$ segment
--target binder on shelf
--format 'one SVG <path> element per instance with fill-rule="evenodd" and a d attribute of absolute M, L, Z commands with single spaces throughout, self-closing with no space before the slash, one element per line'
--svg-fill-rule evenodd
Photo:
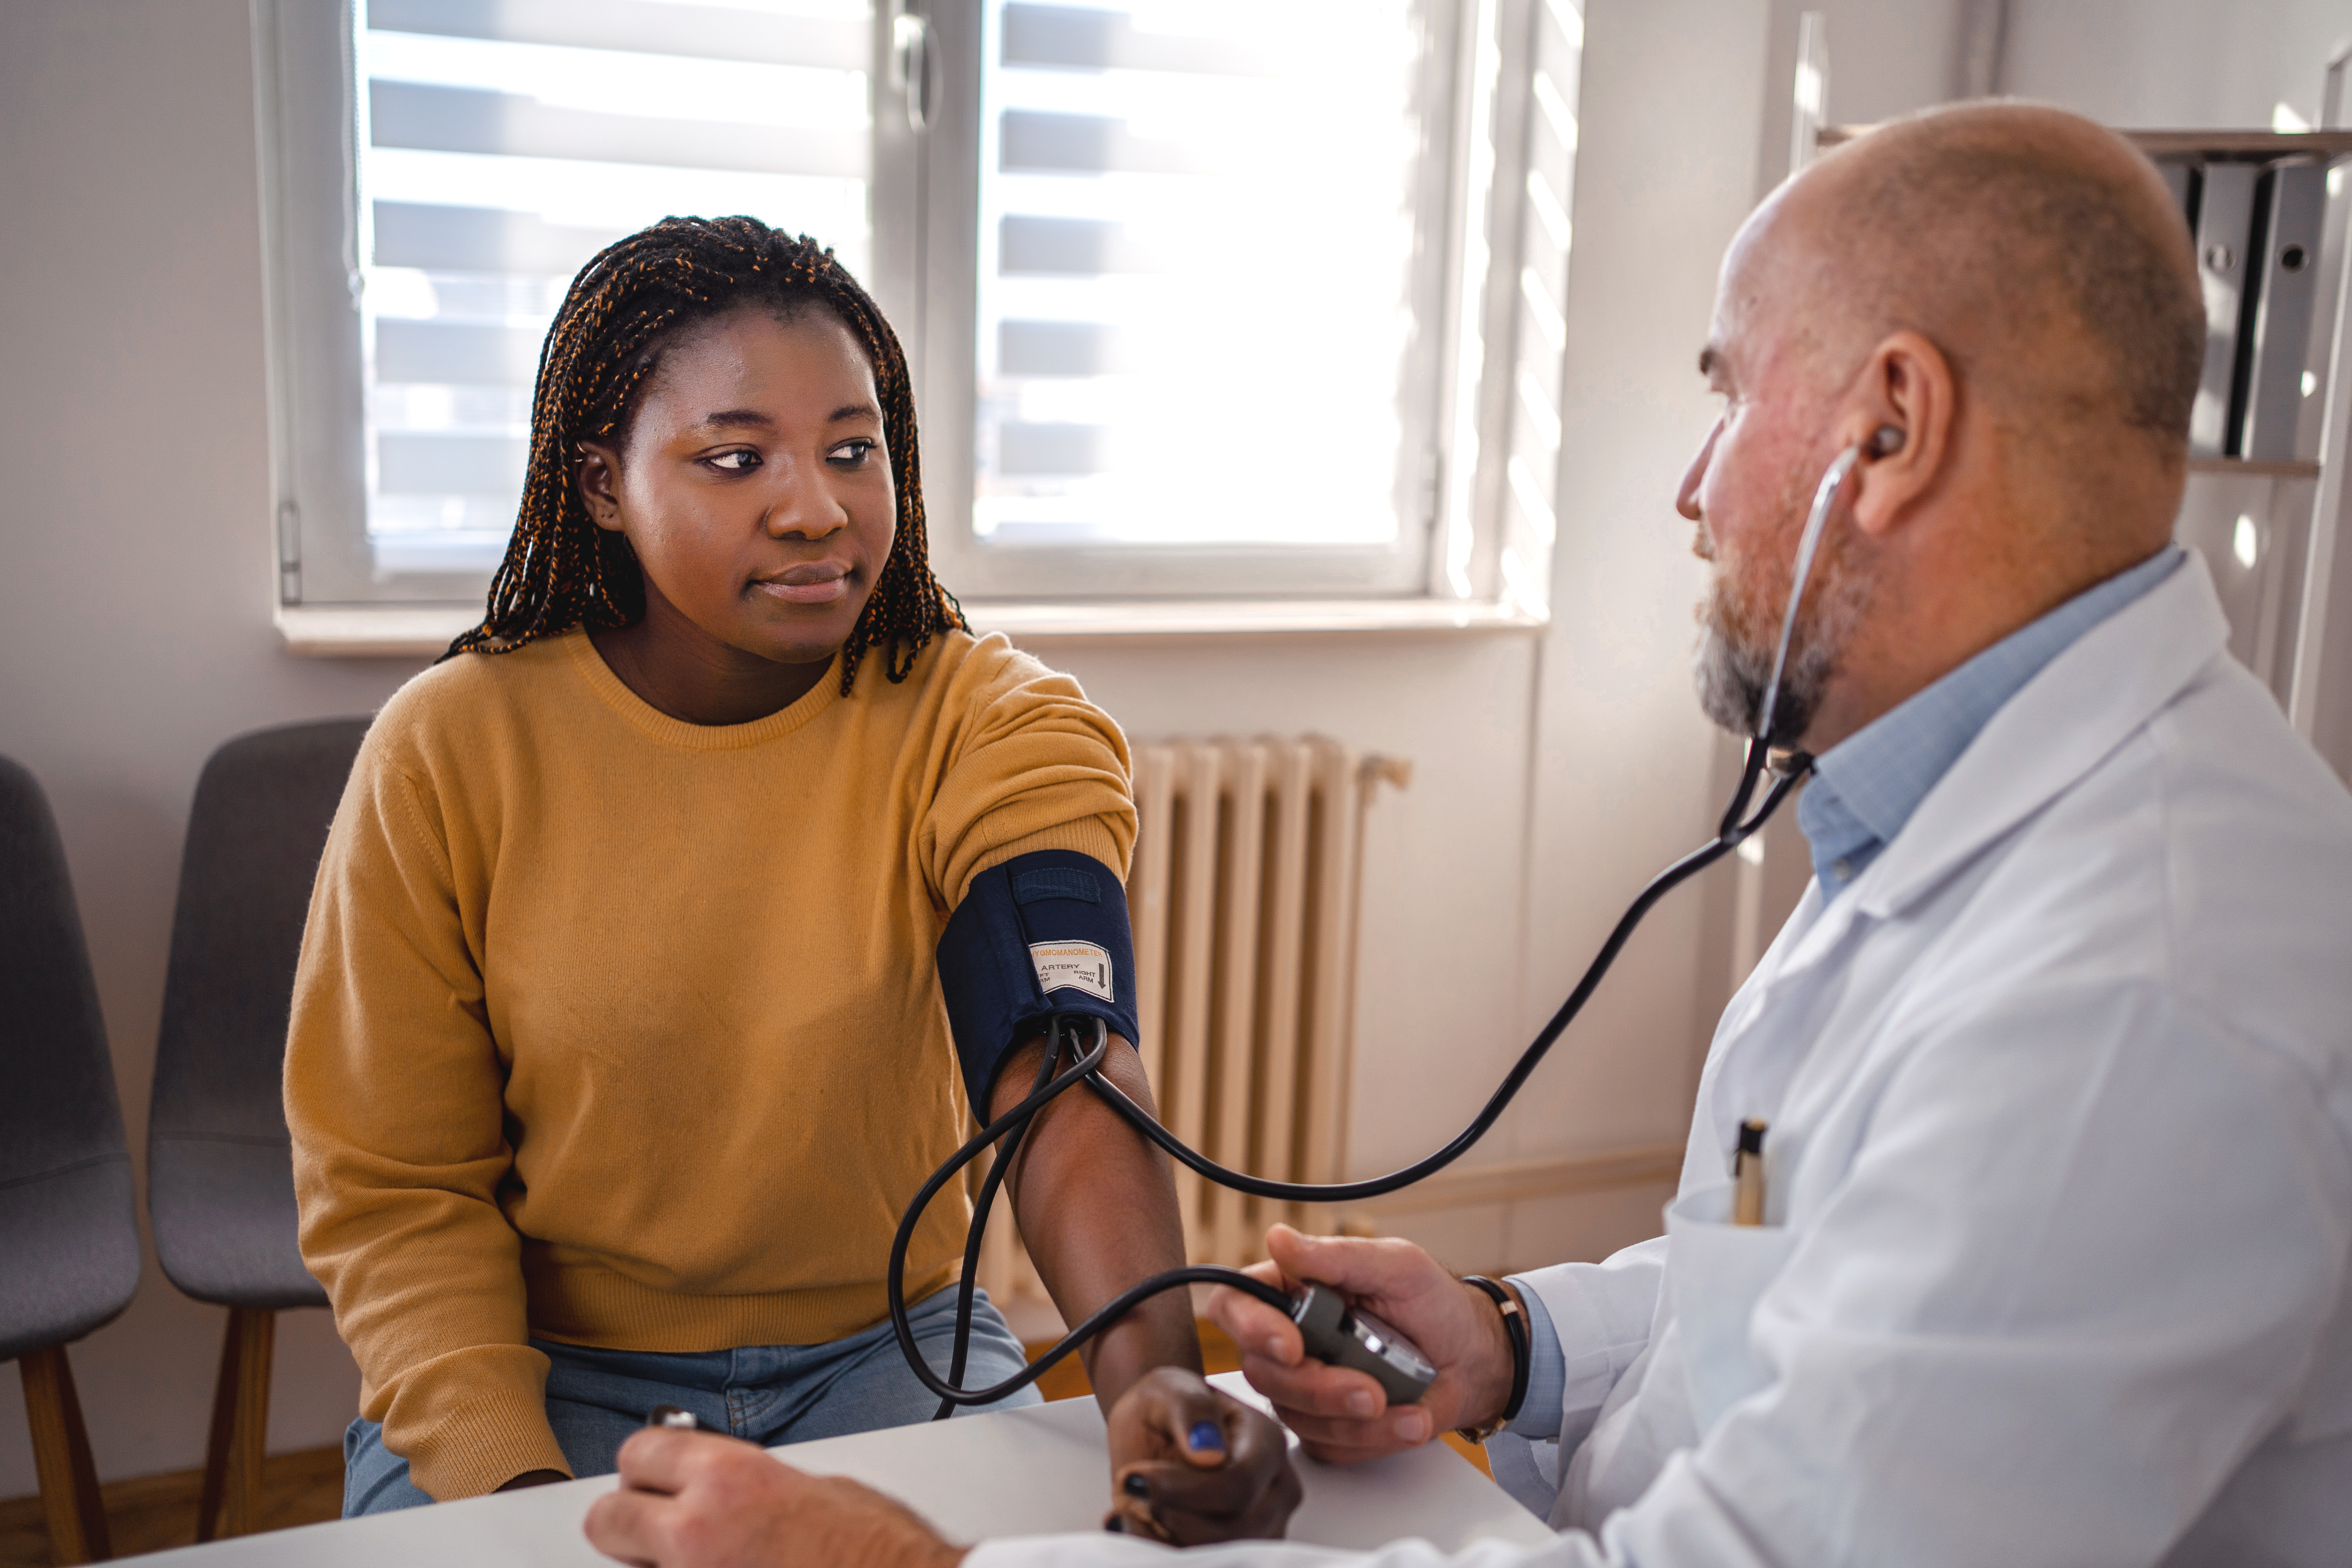
<path fill-rule="evenodd" d="M 2182 163 L 2167 161 L 2157 165 L 2175 205 L 2181 210 L 2185 220 L 2189 219 L 2193 212 L 2193 181 L 2196 171 L 2193 165 Z"/>
<path fill-rule="evenodd" d="M 2244 299 L 2254 194 L 2259 170 L 2253 165 L 2219 163 L 2203 165 L 2198 179 L 2195 226 L 2197 258 L 2207 317 L 2207 343 L 2200 384 L 2191 411 L 2189 452 L 2192 457 L 2231 456 L 2232 395 L 2236 379 L 2238 337 Z"/>
<path fill-rule="evenodd" d="M 2247 280 L 2250 295 L 2242 317 L 2240 383 L 2235 403 L 2243 410 L 2233 454 L 2255 460 L 2279 461 L 2294 459 L 2316 289 L 2326 195 L 2326 170 L 2315 164 L 2290 164 L 2271 169 L 2263 175 L 2255 195 L 2254 232 L 2262 237 L 2250 257 Z"/>

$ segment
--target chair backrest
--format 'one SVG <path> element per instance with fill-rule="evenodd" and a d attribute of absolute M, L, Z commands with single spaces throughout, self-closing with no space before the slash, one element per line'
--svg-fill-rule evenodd
<path fill-rule="evenodd" d="M 77 1338 L 118 1314 L 137 1287 L 139 1249 L 124 1128 L 97 989 L 56 823 L 39 784 L 20 763 L 0 756 L 0 1360 Z"/>
<path fill-rule="evenodd" d="M 283 1116 L 280 1079 L 295 973 L 317 868 L 367 721 L 340 720 L 265 730 L 229 742 L 214 753 L 198 780 L 183 861 L 156 1062 L 149 1134 L 149 1206 L 158 1260 L 174 1286 L 200 1301 L 268 1310 L 324 1305 L 327 1299 L 300 1261 L 289 1135 Z"/>
<path fill-rule="evenodd" d="M 286 1140 L 280 1082 L 293 981 L 312 888 L 330 826 L 369 721 L 352 718 L 269 729 L 228 741 L 209 759 L 198 781 L 183 862 L 165 989 L 150 1120 L 151 1134 Z"/>

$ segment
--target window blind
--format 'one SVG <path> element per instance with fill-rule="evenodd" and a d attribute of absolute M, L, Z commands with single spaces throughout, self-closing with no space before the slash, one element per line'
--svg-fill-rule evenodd
<path fill-rule="evenodd" d="M 378 573 L 486 571 L 503 554 L 520 490 L 539 346 L 573 273 L 604 245 L 667 215 L 747 215 L 830 245 L 854 273 L 866 273 L 869 246 L 871 0 L 359 0 L 357 177 L 368 533 Z"/>
<path fill-rule="evenodd" d="M 1448 48 L 1436 6 L 1406 0 L 987 0 L 982 67 L 973 531 L 991 545 L 1384 544 L 1420 521 L 1433 396 L 1433 230 L 1443 232 L 1445 100 L 1431 89 L 1433 52 Z"/>
<path fill-rule="evenodd" d="M 1542 0 L 1531 16 L 1525 184 L 1518 199 L 1517 293 L 1513 345 L 1506 363 L 1511 367 L 1511 393 L 1506 438 L 1505 478 L 1509 504 L 1496 533 L 1497 565 L 1505 595 L 1530 604 L 1543 603 L 1558 528 L 1556 506 L 1563 419 L 1559 404 L 1566 369 L 1566 310 L 1583 35 L 1580 0 Z"/>

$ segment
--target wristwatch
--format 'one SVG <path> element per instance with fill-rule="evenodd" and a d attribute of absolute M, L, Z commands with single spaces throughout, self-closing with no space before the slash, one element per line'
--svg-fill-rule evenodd
<path fill-rule="evenodd" d="M 1513 1373 L 1509 1394 L 1502 1413 L 1496 1418 L 1479 1426 L 1457 1429 L 1457 1435 L 1465 1440 L 1481 1444 L 1504 1430 L 1519 1413 L 1528 1391 L 1530 1371 L 1530 1336 L 1519 1301 L 1504 1285 L 1486 1276 L 1465 1276 L 1463 1283 L 1491 1297 L 1502 1315 L 1513 1359 Z"/>

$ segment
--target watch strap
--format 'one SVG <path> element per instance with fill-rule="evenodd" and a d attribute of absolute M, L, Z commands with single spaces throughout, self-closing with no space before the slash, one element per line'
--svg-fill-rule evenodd
<path fill-rule="evenodd" d="M 1488 1276 L 1465 1276 L 1463 1283 L 1492 1298 L 1503 1319 L 1514 1364 L 1509 1396 L 1499 1417 L 1477 1426 L 1459 1428 L 1458 1435 L 1466 1440 L 1481 1443 L 1506 1428 L 1519 1413 L 1528 1389 L 1531 1361 L 1530 1337 L 1526 1317 L 1518 1300 L 1507 1287 Z"/>

